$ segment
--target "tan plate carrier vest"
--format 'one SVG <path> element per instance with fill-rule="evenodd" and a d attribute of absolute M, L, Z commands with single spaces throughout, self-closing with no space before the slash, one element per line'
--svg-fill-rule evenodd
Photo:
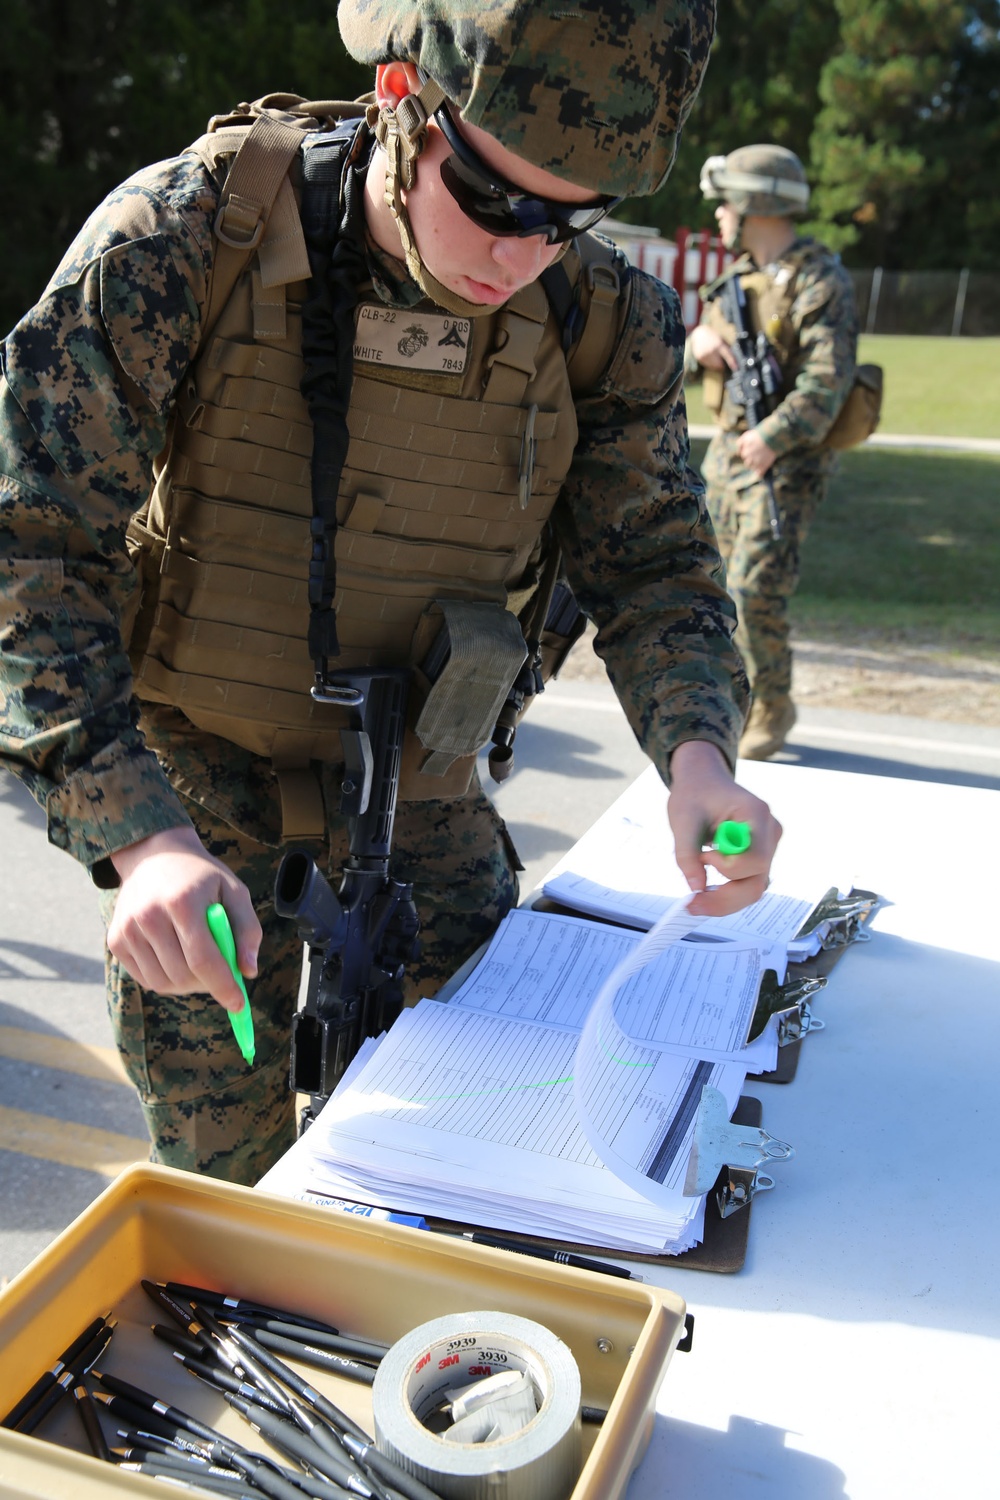
<path fill-rule="evenodd" d="M 753 333 L 764 332 L 783 373 L 786 391 L 794 380 L 792 365 L 796 335 L 790 316 L 795 297 L 798 273 L 817 248 L 808 243 L 782 257 L 782 264 L 793 266 L 792 274 L 780 285 L 747 256 L 741 257 L 710 285 L 699 290 L 706 307 L 705 322 L 731 344 L 737 333 L 711 295 L 725 279 L 738 274 L 746 297 L 748 322 Z M 882 367 L 872 364 L 857 365 L 854 382 L 834 422 L 818 448 L 843 450 L 863 443 L 876 429 L 880 420 L 883 386 Z M 743 410 L 735 406 L 725 390 L 726 372 L 706 369 L 703 378 L 703 394 L 706 407 L 716 415 L 724 431 L 743 431 L 746 425 Z"/>
<path fill-rule="evenodd" d="M 312 425 L 302 392 L 301 311 L 310 272 L 293 183 L 304 132 L 318 123 L 287 114 L 288 96 L 270 96 L 253 122 L 220 118 L 192 148 L 217 179 L 229 167 L 216 226 L 216 255 L 200 351 L 182 383 L 150 502 L 129 528 L 129 545 L 141 569 L 142 591 L 129 646 L 138 697 L 178 707 L 195 725 L 271 759 L 281 788 L 285 838 L 315 836 L 325 824 L 313 761 L 340 762 L 345 711 L 310 698 L 315 668 L 308 649 Z M 557 323 L 540 284 L 530 286 L 493 314 L 472 320 L 466 367 L 458 374 L 428 373 L 355 360 L 348 424 L 350 439 L 337 505 L 335 608 L 341 653 L 330 667 L 409 666 L 415 669 L 399 794 L 404 800 L 461 796 L 525 655 L 520 628 L 544 568 L 542 532 L 572 460 L 577 438 L 573 391 L 593 384 L 610 357 L 619 326 L 620 290 L 608 249 L 590 240 L 583 250 L 585 333 L 572 352 L 572 385 Z M 419 669 L 443 620 L 447 620 L 451 655 L 433 686 Z M 419 321 L 424 305 L 397 314 L 403 328 Z M 368 285 L 358 301 L 384 308 Z"/>

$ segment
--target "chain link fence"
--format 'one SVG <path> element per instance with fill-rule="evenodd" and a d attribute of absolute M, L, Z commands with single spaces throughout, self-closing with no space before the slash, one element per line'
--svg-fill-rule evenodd
<path fill-rule="evenodd" d="M 952 336 L 1000 336 L 1000 274 L 967 270 L 908 272 L 875 270 L 849 270 L 858 304 L 861 330 L 865 333 Z"/>
<path fill-rule="evenodd" d="M 849 271 L 858 305 L 860 328 L 864 333 L 949 336 L 1000 336 L 1000 273 L 963 270 L 946 271 L 890 271 L 879 268 Z M 661 238 L 656 230 L 606 220 L 600 229 L 616 240 L 633 264 L 675 287 L 681 298 L 686 326 L 690 329 L 698 321 L 701 310 L 698 288 L 718 275 L 734 257 L 709 230 L 694 231 L 679 227 L 674 241 Z"/>

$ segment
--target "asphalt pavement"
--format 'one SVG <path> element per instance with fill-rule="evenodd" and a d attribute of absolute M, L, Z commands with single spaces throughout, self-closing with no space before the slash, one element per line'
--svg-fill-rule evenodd
<path fill-rule="evenodd" d="M 146 1159 L 142 1114 L 113 1048 L 104 1002 L 102 929 L 91 884 L 84 870 L 46 842 L 43 815 L 13 776 L 0 772 L 0 849 L 4 850 L 0 908 L 0 1284 L 23 1268 L 131 1161 Z M 521 886 L 526 893 L 647 765 L 608 684 L 587 682 L 551 683 L 517 733 L 515 773 L 494 794 L 526 866 Z M 899 717 L 806 709 L 779 761 L 789 764 L 1000 789 L 1000 731 Z M 836 814 L 829 809 L 817 809 L 817 819 Z M 919 797 L 912 816 L 920 818 Z"/>

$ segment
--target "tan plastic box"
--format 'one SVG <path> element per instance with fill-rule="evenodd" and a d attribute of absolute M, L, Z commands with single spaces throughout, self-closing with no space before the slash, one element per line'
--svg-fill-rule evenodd
<path fill-rule="evenodd" d="M 356 1335 L 392 1342 L 418 1324 L 447 1313 L 485 1309 L 517 1314 L 544 1324 L 569 1346 L 581 1370 L 584 1404 L 609 1409 L 603 1426 L 584 1426 L 585 1461 L 571 1500 L 613 1500 L 622 1494 L 651 1434 L 656 1394 L 685 1323 L 683 1299 L 653 1287 L 481 1247 L 426 1231 L 363 1220 L 154 1165 L 130 1167 L 0 1294 L 0 1413 L 7 1411 L 93 1317 L 112 1310 L 120 1322 L 101 1367 L 245 1441 L 249 1430 L 224 1402 L 171 1358 L 169 1348 L 149 1332 L 151 1323 L 166 1321 L 139 1286 L 140 1279 L 171 1280 L 217 1289 L 326 1320 Z M 161 1483 L 119 1470 L 88 1455 L 77 1413 L 65 1399 L 34 1436 L 0 1430 L 0 1495 L 86 1500 L 118 1495 L 164 1495 Z M 307 1377 L 371 1432 L 370 1390 L 364 1386 L 300 1367 Z M 267 1452 L 266 1442 L 255 1437 L 250 1447 Z"/>

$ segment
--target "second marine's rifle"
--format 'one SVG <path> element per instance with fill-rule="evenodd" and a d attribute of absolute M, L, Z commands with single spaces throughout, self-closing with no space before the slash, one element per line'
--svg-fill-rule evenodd
<path fill-rule="evenodd" d="M 737 360 L 737 368 L 726 382 L 726 388 L 734 404 L 743 410 L 749 428 L 757 427 L 773 408 L 781 386 L 781 373 L 765 334 L 754 335 L 750 327 L 745 294 L 738 273 L 725 278 L 721 294 L 722 310 L 736 331 L 736 338 L 731 347 Z M 778 541 L 782 534 L 771 472 L 763 476 L 767 491 L 769 523 L 773 538 Z"/>
<path fill-rule="evenodd" d="M 302 1118 L 303 1130 L 333 1091 L 364 1038 L 377 1035 L 391 1024 L 402 1008 L 404 965 L 417 953 L 418 920 L 410 886 L 390 878 L 388 870 L 406 717 L 409 675 L 408 670 L 337 672 L 329 677 L 327 699 L 347 709 L 352 722 L 340 732 L 345 765 L 340 807 L 349 831 L 349 856 L 344 866 L 339 892 L 335 893 L 307 850 L 293 849 L 282 858 L 275 883 L 275 909 L 279 915 L 295 919 L 308 951 L 309 968 L 305 1005 L 292 1018 L 291 1089 L 312 1096 Z"/>

